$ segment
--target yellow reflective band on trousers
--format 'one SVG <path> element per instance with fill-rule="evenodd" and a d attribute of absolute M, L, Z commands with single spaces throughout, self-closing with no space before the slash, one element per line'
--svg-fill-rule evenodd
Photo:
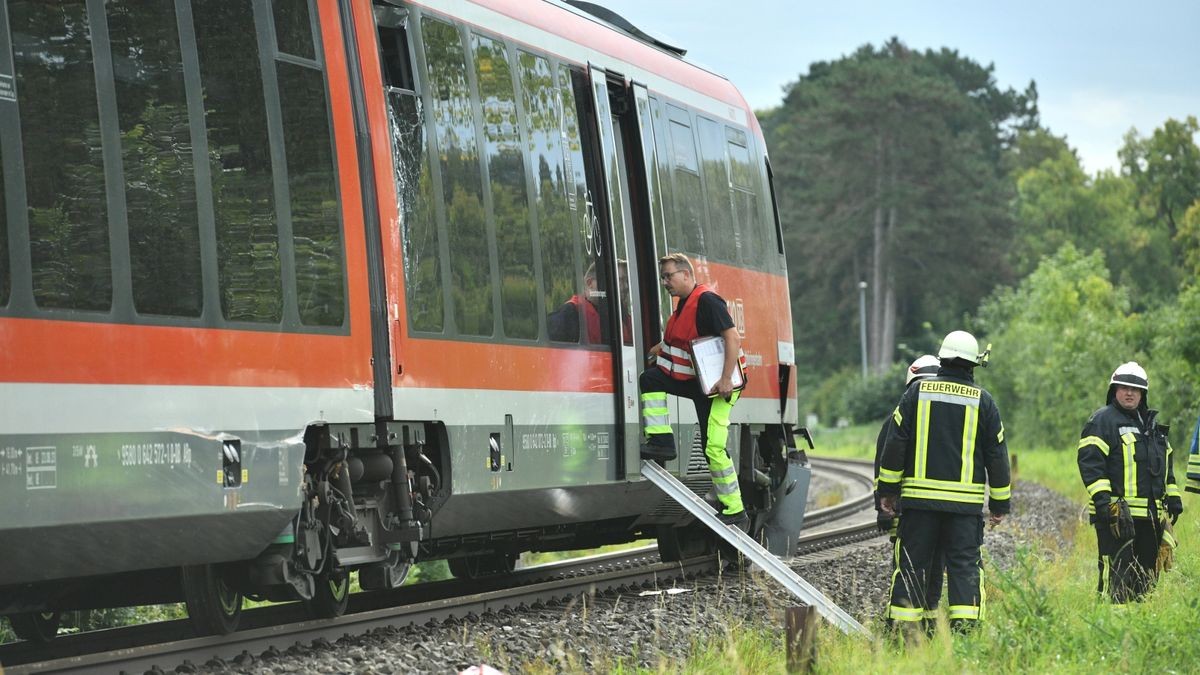
<path fill-rule="evenodd" d="M 672 434 L 669 417 L 669 411 L 666 392 L 650 392 L 641 394 L 641 406 L 644 432 L 647 436 L 659 434 Z"/>
<path fill-rule="evenodd" d="M 977 620 L 981 619 L 981 608 L 967 605 L 949 605 L 948 619 L 952 620 L 956 619 Z"/>
<path fill-rule="evenodd" d="M 887 612 L 887 618 L 899 621 L 913 622 L 922 620 L 925 611 L 919 607 L 906 607 L 898 605 L 889 604 Z M 893 597 L 895 585 L 900 578 L 900 558 L 902 549 L 901 538 L 897 535 L 893 542 L 893 559 L 892 563 L 893 573 L 889 587 L 888 594 L 889 598 Z"/>
<path fill-rule="evenodd" d="M 711 408 L 708 421 L 705 454 L 717 497 L 721 502 L 724 514 L 734 514 L 744 510 L 735 468 L 732 460 L 726 450 L 731 411 L 741 392 L 733 392 L 729 401 L 718 395 L 711 398 Z"/>

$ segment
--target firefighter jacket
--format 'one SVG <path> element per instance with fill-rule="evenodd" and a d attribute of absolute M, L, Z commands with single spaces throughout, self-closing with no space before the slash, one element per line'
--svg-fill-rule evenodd
<path fill-rule="evenodd" d="M 1163 511 L 1163 499 L 1167 497 L 1181 497 L 1181 492 L 1175 481 L 1172 463 L 1172 450 L 1167 437 L 1167 427 L 1156 423 L 1158 411 L 1148 409 L 1144 399 L 1136 411 L 1126 411 L 1115 402 L 1110 386 L 1109 404 L 1092 414 L 1082 431 L 1078 447 L 1078 464 L 1081 477 L 1091 499 L 1088 510 L 1094 516 L 1097 507 L 1106 508 L 1112 497 L 1124 497 L 1134 518 L 1150 519 Z"/>
<path fill-rule="evenodd" d="M 1198 419 L 1196 427 L 1193 434 L 1189 452 L 1185 488 L 1187 492 L 1200 493 L 1200 419 Z"/>
<path fill-rule="evenodd" d="M 986 497 L 990 513 L 1001 514 L 1009 513 L 1011 492 L 1009 460 L 999 410 L 987 391 L 975 386 L 970 369 L 943 365 L 936 377 L 924 379 L 907 389 L 893 415 L 892 428 L 885 445 L 878 478 L 878 490 L 881 495 L 901 495 L 901 510 L 922 509 L 965 514 L 980 514 Z"/>

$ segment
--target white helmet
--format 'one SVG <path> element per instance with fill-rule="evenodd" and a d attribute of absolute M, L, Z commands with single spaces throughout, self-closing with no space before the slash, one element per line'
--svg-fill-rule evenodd
<path fill-rule="evenodd" d="M 1121 385 L 1138 388 L 1148 392 L 1148 378 L 1145 370 L 1136 361 L 1131 361 L 1122 364 L 1115 369 L 1110 379 L 1110 385 Z"/>
<path fill-rule="evenodd" d="M 926 378 L 936 375 L 940 366 L 940 362 L 938 358 L 932 355 L 926 354 L 915 359 L 906 371 L 906 385 L 910 384 L 913 380 Z"/>
<path fill-rule="evenodd" d="M 977 365 L 981 362 L 976 338 L 968 332 L 957 330 L 946 335 L 938 352 L 938 358 L 943 360 L 957 358 L 961 359 Z"/>

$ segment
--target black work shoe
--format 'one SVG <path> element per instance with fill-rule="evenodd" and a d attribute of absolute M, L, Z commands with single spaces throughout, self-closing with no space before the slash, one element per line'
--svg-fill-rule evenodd
<path fill-rule="evenodd" d="M 640 455 L 642 459 L 661 461 L 665 461 L 674 460 L 677 455 L 675 447 L 655 444 L 642 444 L 640 448 Z"/>
<path fill-rule="evenodd" d="M 732 526 L 744 532 L 749 532 L 750 519 L 745 510 L 732 514 L 718 513 L 718 518 L 723 524 Z"/>

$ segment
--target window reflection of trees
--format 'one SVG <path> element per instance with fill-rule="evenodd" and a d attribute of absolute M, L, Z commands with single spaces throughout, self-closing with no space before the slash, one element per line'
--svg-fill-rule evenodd
<path fill-rule="evenodd" d="M 143 313 L 190 316 L 199 316 L 202 305 L 198 220 L 193 156 L 174 3 L 170 0 L 111 0 L 106 6 L 115 81 L 123 163 L 134 308 Z"/>
<path fill-rule="evenodd" d="M 104 171 L 98 117 L 90 29 L 84 0 L 61 0 L 57 2 L 9 2 L 8 6 L 22 134 L 34 300 L 42 307 L 90 310 L 109 310 L 112 292 Z"/>
<path fill-rule="evenodd" d="M 281 320 L 282 299 L 271 164 L 259 54 L 251 4 L 224 0 L 193 0 L 193 12 L 204 95 L 209 148 L 212 156 L 212 186 L 218 249 L 218 274 L 223 315 L 229 320 L 277 323 Z"/>
<path fill-rule="evenodd" d="M 547 59 L 520 51 L 519 62 L 524 105 L 529 125 L 529 150 L 535 172 L 534 188 L 542 269 L 542 281 L 547 311 L 551 311 L 574 294 L 577 282 L 572 227 L 563 163 L 563 131 L 560 126 L 560 101 L 553 70 Z"/>
<path fill-rule="evenodd" d="M 708 247 L 704 252 L 707 256 L 726 261 L 737 261 L 730 198 L 730 183 L 726 161 L 724 127 L 709 119 L 697 116 L 697 128 L 700 142 L 707 211 L 707 219 L 702 216 Z"/>
<path fill-rule="evenodd" d="M 533 252 L 524 163 L 511 66 L 505 44 L 473 33 L 472 37 L 484 131 L 484 150 L 487 161 L 500 276 L 501 312 L 504 334 L 508 337 L 534 339 L 538 338 L 537 295 L 533 264 Z"/>
<path fill-rule="evenodd" d="M 759 215 L 757 190 L 758 181 L 747 145 L 747 135 L 742 131 L 726 127 L 727 148 L 730 165 L 730 189 L 734 212 L 735 233 L 737 237 L 736 246 L 740 260 L 748 262 L 758 261 L 763 254 L 763 241 L 767 234 L 764 229 Z"/>
<path fill-rule="evenodd" d="M 572 283 L 586 296 L 589 291 L 584 287 L 582 278 L 588 268 L 602 269 L 603 262 L 594 219 L 595 212 L 591 204 L 592 196 L 589 192 L 586 164 L 583 153 L 583 140 L 575 84 L 585 88 L 586 77 L 581 73 L 576 72 L 564 65 L 559 66 L 558 90 L 561 98 L 561 121 L 563 149 L 562 153 L 565 169 L 567 201 L 569 212 L 573 260 L 579 260 Z M 609 319 L 606 311 L 600 311 L 601 333 L 607 336 Z M 597 272 L 598 293 L 605 293 L 602 282 L 606 277 L 602 272 Z"/>
<path fill-rule="evenodd" d="M 309 10 L 309 0 L 272 0 L 273 16 L 278 51 L 307 59 L 315 59 L 315 46 L 313 41 Z"/>
<path fill-rule="evenodd" d="M 5 196 L 4 174 L 2 153 L 0 153 L 0 307 L 8 304 L 11 286 L 8 247 L 8 225 L 7 204 Z"/>
<path fill-rule="evenodd" d="M 450 252 L 450 267 L 454 316 L 458 332 L 467 335 L 492 335 L 493 317 L 489 254 L 485 227 L 480 169 L 464 50 L 458 29 L 444 22 L 423 17 L 422 27 L 432 102 L 430 118 L 433 122 L 441 168 L 442 190 Z"/>
<path fill-rule="evenodd" d="M 675 199 L 675 224 L 668 231 L 674 231 L 677 250 L 704 255 L 707 251 L 703 226 L 704 212 L 704 202 L 692 130 L 686 123 L 687 112 L 674 108 L 684 118 L 685 122 L 676 121 L 673 114 L 669 124 L 674 169 L 673 176 Z"/>
<path fill-rule="evenodd" d="M 324 78 L 321 70 L 278 60 L 277 67 L 289 187 L 298 307 L 301 321 L 307 325 L 339 326 L 343 324 L 345 314 L 343 260 L 340 221 Z"/>

